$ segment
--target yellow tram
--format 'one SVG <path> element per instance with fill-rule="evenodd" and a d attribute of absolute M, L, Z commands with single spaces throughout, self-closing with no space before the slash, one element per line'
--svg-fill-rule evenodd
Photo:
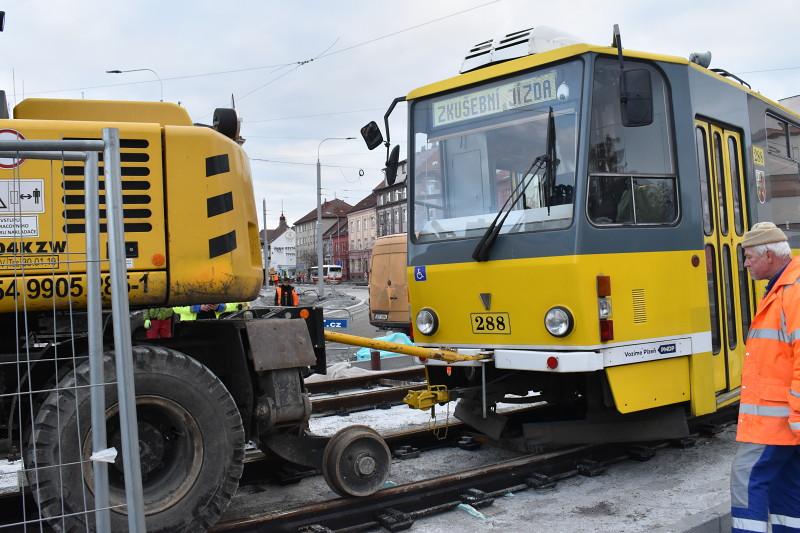
<path fill-rule="evenodd" d="M 487 433 L 499 436 L 505 421 L 494 409 L 499 402 L 544 400 L 558 410 L 549 413 L 546 432 L 529 423 L 525 436 L 563 442 L 640 440 L 686 433 L 686 417 L 707 414 L 738 400 L 744 344 L 751 316 L 762 290 L 748 278 L 741 246 L 742 234 L 757 220 L 772 220 L 788 234 L 795 249 L 800 243 L 800 116 L 755 91 L 724 69 L 708 69 L 709 54 L 693 54 L 691 59 L 624 50 L 616 27 L 612 47 L 574 43 L 530 29 L 472 48 L 460 75 L 416 89 L 400 100 L 409 102 L 409 201 L 408 282 L 415 341 L 422 346 L 446 347 L 483 359 L 453 363 L 428 361 L 429 384 L 440 391 L 434 395 L 410 395 L 406 403 L 423 408 L 447 399 L 461 399 L 455 415 Z M 383 140 L 373 123 L 362 132 L 373 147 Z M 391 178 L 397 150 L 386 164 Z"/>

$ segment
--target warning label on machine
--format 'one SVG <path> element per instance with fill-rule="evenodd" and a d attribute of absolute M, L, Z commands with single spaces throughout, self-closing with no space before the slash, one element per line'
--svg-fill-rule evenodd
<path fill-rule="evenodd" d="M 0 215 L 6 214 L 31 213 L 45 213 L 44 190 L 44 179 L 8 179 L 6 180 L 0 180 Z"/>
<path fill-rule="evenodd" d="M 31 270 L 42 269 L 51 270 L 58 269 L 59 265 L 59 257 L 56 255 L 44 255 L 37 254 L 33 255 L 9 256 L 0 256 L 0 270 Z"/>
<path fill-rule="evenodd" d="M 4 216 L 0 215 L 0 238 L 39 237 L 38 216 Z"/>

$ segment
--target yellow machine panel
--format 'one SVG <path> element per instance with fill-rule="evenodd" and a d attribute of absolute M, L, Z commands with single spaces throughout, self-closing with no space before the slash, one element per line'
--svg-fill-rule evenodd
<path fill-rule="evenodd" d="M 249 301 L 256 297 L 263 278 L 258 227 L 249 164 L 245 154 L 235 142 L 218 135 L 209 135 L 205 128 L 168 126 L 164 130 L 167 175 L 187 178 L 167 181 L 167 196 L 173 200 L 169 205 L 169 244 L 171 283 L 170 301 L 177 304 L 201 301 Z"/>
<path fill-rule="evenodd" d="M 125 122 L 154 123 L 164 125 L 192 125 L 192 121 L 185 109 L 176 104 L 165 102 L 144 102 L 96 100 L 39 99 L 34 97 L 23 101 L 14 108 L 14 119 L 60 120 L 102 122 Z"/>
<path fill-rule="evenodd" d="M 260 249 L 250 171 L 246 155 L 238 144 L 210 128 L 193 126 L 184 109 L 172 104 L 124 102 L 90 102 L 59 100 L 26 100 L 15 108 L 16 115 L 29 118 L 0 121 L 0 131 L 6 139 L 50 140 L 73 139 L 101 139 L 103 127 L 119 128 L 120 136 L 123 213 L 130 296 L 132 306 L 249 301 L 256 296 L 262 277 Z M 53 295 L 56 307 L 67 308 L 85 300 L 85 222 L 84 167 L 83 162 L 0 159 L 0 311 L 53 309 Z M 101 154 L 100 173 L 100 204 L 101 258 L 107 258 L 105 187 Z M 108 273 L 108 263 L 102 264 L 102 271 Z"/>

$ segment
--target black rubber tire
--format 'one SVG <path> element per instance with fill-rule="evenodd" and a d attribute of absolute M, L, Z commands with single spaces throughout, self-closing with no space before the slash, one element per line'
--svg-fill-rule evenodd
<path fill-rule="evenodd" d="M 228 390 L 210 370 L 192 358 L 174 350 L 156 346 L 133 346 L 135 385 L 140 438 L 140 457 L 145 451 L 146 427 L 157 427 L 155 443 L 163 445 L 157 461 L 151 461 L 147 481 L 143 481 L 146 527 L 148 532 L 204 531 L 214 524 L 227 507 L 236 491 L 243 470 L 244 432 L 239 412 Z M 91 453 L 89 373 L 88 360 L 60 382 L 58 392 L 52 392 L 41 406 L 35 419 L 33 437 L 26 450 L 26 468 L 38 467 L 27 474 L 32 492 L 53 529 L 68 532 L 94 530 L 94 512 L 84 513 L 85 509 L 94 509 L 92 465 L 88 458 Z M 111 506 L 125 503 L 120 446 L 114 435 L 120 417 L 115 414 L 107 419 L 108 447 L 115 445 L 120 453 L 115 464 L 109 466 L 110 502 Z M 127 514 L 111 510 L 111 531 L 127 531 Z M 106 412 L 117 413 L 116 387 L 109 385 L 106 389 Z M 106 383 L 117 381 L 112 355 L 104 355 Z M 47 468 L 80 460 L 86 461 L 83 468 L 79 465 Z M 80 513 L 63 520 L 55 518 L 69 513 Z M 147 470 L 143 459 L 143 480 Z M 180 416 L 170 418 L 176 411 Z M 161 405 L 169 406 L 159 411 Z"/>
<path fill-rule="evenodd" d="M 214 110 L 213 119 L 213 128 L 223 135 L 233 140 L 237 139 L 239 135 L 239 125 L 238 114 L 234 109 L 226 108 L 218 108 Z"/>

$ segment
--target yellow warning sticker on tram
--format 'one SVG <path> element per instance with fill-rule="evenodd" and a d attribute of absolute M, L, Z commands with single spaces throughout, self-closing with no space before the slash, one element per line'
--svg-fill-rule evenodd
<path fill-rule="evenodd" d="M 765 166 L 764 152 L 763 148 L 757 146 L 753 146 L 752 148 L 754 165 Z"/>

